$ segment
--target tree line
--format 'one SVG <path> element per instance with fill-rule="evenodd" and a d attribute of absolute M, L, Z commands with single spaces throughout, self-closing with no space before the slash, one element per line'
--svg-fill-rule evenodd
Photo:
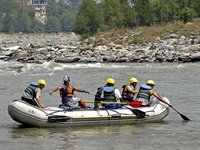
<path fill-rule="evenodd" d="M 35 6 L 33 5 L 27 5 L 25 1 L 26 0 L 0 0 L 0 32 L 11 33 L 23 32 L 23 33 L 44 32 L 48 33 L 53 32 L 67 32 L 72 31 L 74 25 L 74 21 L 76 17 L 77 11 L 80 4 L 80 0 L 73 0 L 73 1 L 72 5 L 64 5 L 62 1 L 57 2 L 54 0 L 47 0 L 48 3 L 46 8 L 47 20 L 45 24 L 42 23 L 35 19 Z"/>
<path fill-rule="evenodd" d="M 94 0 L 73 0 L 73 5 L 64 5 L 62 1 L 57 2 L 53 0 L 48 0 L 47 10 L 46 10 L 48 18 L 46 24 L 43 24 L 34 19 L 35 11 L 33 6 L 27 6 L 23 4 L 24 0 L 0 0 L 0 32 L 12 33 L 19 32 L 31 33 L 34 32 L 67 32 L 72 31 L 82 35 L 88 36 L 89 35 L 94 34 L 100 31 L 105 31 L 118 28 L 130 28 L 140 26 L 151 26 L 157 24 L 161 24 L 178 22 L 182 22 L 186 23 L 191 21 L 195 18 L 200 18 L 200 0 L 102 0 L 97 2 Z"/>

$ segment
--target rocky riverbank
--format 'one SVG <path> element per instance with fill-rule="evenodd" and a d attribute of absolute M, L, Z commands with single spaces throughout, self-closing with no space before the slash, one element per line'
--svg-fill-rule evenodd
<path fill-rule="evenodd" d="M 115 35 L 113 40 L 108 39 L 102 36 L 98 37 L 92 37 L 88 39 L 81 41 L 79 36 L 73 33 L 45 34 L 13 34 L 15 35 L 0 34 L 0 60 L 9 61 L 17 61 L 25 63 L 42 63 L 46 61 L 54 61 L 60 63 L 70 63 L 77 62 L 86 63 L 105 62 L 103 63 L 112 62 L 178 62 L 195 62 L 200 61 L 200 37 L 199 33 L 195 33 L 191 32 L 186 36 L 181 34 L 177 32 L 172 32 L 168 33 L 161 37 L 157 37 L 150 42 L 139 44 L 132 44 L 124 42 L 120 44 L 116 44 L 115 41 L 125 41 L 138 35 L 142 33 L 133 30 L 127 34 L 121 35 Z"/>

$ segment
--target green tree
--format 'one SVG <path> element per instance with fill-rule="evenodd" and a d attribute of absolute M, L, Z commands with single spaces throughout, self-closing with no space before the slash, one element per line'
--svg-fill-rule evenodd
<path fill-rule="evenodd" d="M 153 14 L 153 9 L 152 5 L 151 0 L 132 0 L 133 5 L 134 3 L 134 9 L 136 13 L 137 11 L 137 18 L 139 25 L 150 25 L 154 22 L 155 18 Z"/>
<path fill-rule="evenodd" d="M 174 0 L 168 0 L 167 3 L 169 10 L 169 14 L 168 18 L 169 16 L 168 20 L 172 22 L 174 22 L 178 20 L 178 10 L 179 6 L 177 2 Z"/>
<path fill-rule="evenodd" d="M 16 25 L 17 23 L 17 18 L 16 13 L 13 12 L 15 11 L 10 11 L 10 13 L 6 15 L 6 18 L 5 16 L 2 22 L 3 24 L 2 31 L 5 32 L 12 33 L 17 31 Z"/>
<path fill-rule="evenodd" d="M 170 17 L 170 13 L 172 10 L 170 9 L 169 0 L 156 0 L 152 2 L 152 4 L 154 11 L 154 15 L 156 18 L 156 22 L 160 23 L 161 24 L 168 22 L 170 18 L 169 15 Z"/>
<path fill-rule="evenodd" d="M 35 11 L 33 7 L 25 7 L 23 6 L 20 12 L 18 12 L 17 28 L 18 31 L 28 33 L 28 32 L 32 32 L 35 30 L 31 27 L 33 27 L 33 24 Z"/>
<path fill-rule="evenodd" d="M 186 7 L 183 9 L 182 10 L 180 14 L 180 19 L 185 23 L 186 23 L 192 20 L 196 15 L 196 14 L 194 10 L 194 9 Z"/>
<path fill-rule="evenodd" d="M 89 18 L 86 16 L 81 15 L 77 15 L 74 28 L 73 30 L 75 30 L 73 31 L 81 35 L 88 36 L 90 33 L 90 27 L 88 26 Z"/>
<path fill-rule="evenodd" d="M 191 21 L 196 17 L 200 17 L 200 0 L 101 0 L 97 4 L 95 0 L 75 0 L 71 1 L 71 5 L 65 5 L 62 0 L 58 2 L 54 0 L 48 0 L 47 11 L 48 20 L 46 25 L 41 24 L 34 18 L 35 12 L 35 8 L 31 6 L 26 6 L 23 0 L 0 0 L 0 32 L 44 32 L 63 32 L 74 31 L 77 33 L 88 36 L 97 32 L 115 28 L 121 28 L 132 27 L 138 25 L 152 25 L 153 23 L 157 23 L 162 24 L 168 22 L 182 21 L 186 23 L 186 22 Z"/>
<path fill-rule="evenodd" d="M 125 0 L 120 0 L 120 3 L 122 8 L 122 12 L 124 17 L 123 18 L 123 26 L 126 27 L 131 27 L 136 26 L 136 21 L 137 23 L 136 16 L 136 12 L 134 11 L 132 3 L 130 1 L 128 2 Z"/>
<path fill-rule="evenodd" d="M 53 0 L 49 0 L 51 1 L 48 1 L 47 10 L 48 20 L 50 21 L 47 21 L 46 30 L 47 31 L 49 32 L 55 30 L 49 28 L 53 27 L 53 18 L 58 18 L 55 20 L 54 21 L 58 23 L 60 30 L 60 31 L 65 32 L 72 31 L 74 23 L 75 18 L 77 13 L 77 8 L 80 4 L 80 2 L 81 1 L 77 0 L 72 1 L 71 5 L 70 6 L 66 5 L 63 4 L 62 1 L 61 1 L 57 3 L 56 4 Z M 49 20 L 50 19 L 52 20 Z"/>
<path fill-rule="evenodd" d="M 34 19 L 33 22 L 32 27 L 32 31 L 37 33 L 40 32 L 45 32 L 45 25 L 41 23 Z"/>
<path fill-rule="evenodd" d="M 178 8 L 178 15 L 177 13 L 179 20 L 180 20 L 184 22 L 185 23 L 192 20 L 196 15 L 195 9 L 193 8 L 195 3 L 196 4 L 197 4 L 196 1 L 186 0 L 176 0 L 177 3 L 179 7 Z"/>
<path fill-rule="evenodd" d="M 71 31 L 73 30 L 73 26 L 75 19 L 75 14 L 73 14 L 69 12 L 65 12 L 61 17 L 61 19 L 62 31 L 66 32 Z"/>
<path fill-rule="evenodd" d="M 196 17 L 200 17 L 200 0 L 192 0 L 190 1 L 191 5 L 191 9 L 192 7 L 195 11 L 196 15 Z"/>
<path fill-rule="evenodd" d="M 78 11 L 75 21 L 74 28 L 73 30 L 77 33 L 87 35 L 96 33 L 100 27 L 101 21 L 101 16 L 98 9 L 97 3 L 93 0 L 83 0 L 82 3 L 79 8 Z"/>
<path fill-rule="evenodd" d="M 2 0 L 0 3 L 0 10 L 3 17 L 1 20 L 2 22 L 2 26 L 1 28 L 3 32 L 10 32 L 8 33 L 16 32 L 17 30 L 17 26 L 16 28 L 17 22 L 17 18 L 18 20 L 17 16 L 20 6 L 20 0 L 9 0 L 11 1 Z"/>
<path fill-rule="evenodd" d="M 0 31 L 2 31 L 3 25 L 3 15 L 4 17 L 3 13 L 0 12 Z"/>
<path fill-rule="evenodd" d="M 56 32 L 56 33 L 61 31 L 61 26 L 59 18 L 58 18 L 55 16 L 50 16 L 47 21 L 47 23 L 45 27 L 45 31 L 51 33 L 52 32 Z"/>
<path fill-rule="evenodd" d="M 103 16 L 104 22 L 104 24 L 108 29 L 119 28 L 123 27 L 124 17 L 123 10 L 121 6 L 120 0 L 102 0 L 102 14 L 104 17 Z"/>

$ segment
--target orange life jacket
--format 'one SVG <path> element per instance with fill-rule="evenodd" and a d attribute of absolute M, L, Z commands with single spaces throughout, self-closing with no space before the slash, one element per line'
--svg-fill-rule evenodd
<path fill-rule="evenodd" d="M 60 90 L 60 97 L 62 97 L 62 98 L 66 96 L 72 97 L 73 95 L 74 97 L 74 89 L 71 85 L 65 86 L 67 85 L 63 85 L 63 86 Z"/>

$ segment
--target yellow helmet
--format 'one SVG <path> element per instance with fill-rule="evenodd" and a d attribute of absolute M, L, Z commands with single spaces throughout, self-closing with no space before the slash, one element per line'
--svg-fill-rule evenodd
<path fill-rule="evenodd" d="M 155 85 L 155 82 L 153 80 L 149 80 L 148 79 L 147 84 L 154 85 Z"/>
<path fill-rule="evenodd" d="M 132 77 L 132 78 L 129 79 L 129 82 L 132 83 L 137 83 L 138 82 L 137 78 Z"/>
<path fill-rule="evenodd" d="M 115 80 L 112 78 L 108 78 L 106 81 L 106 83 L 113 84 L 114 85 L 115 84 Z"/>
<path fill-rule="evenodd" d="M 40 79 L 39 81 L 38 79 L 38 84 L 46 85 L 46 81 L 42 79 Z"/>

